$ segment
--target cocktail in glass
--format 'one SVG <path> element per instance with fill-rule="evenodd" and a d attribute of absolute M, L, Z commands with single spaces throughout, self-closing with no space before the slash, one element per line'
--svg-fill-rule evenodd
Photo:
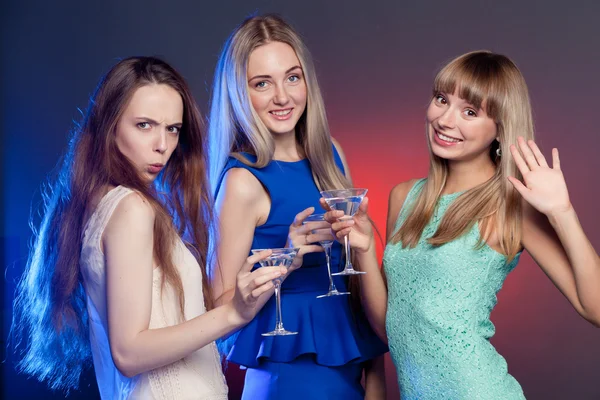
<path fill-rule="evenodd" d="M 329 280 L 329 289 L 327 293 L 322 295 L 317 296 L 317 298 L 321 298 L 342 295 L 347 295 L 351 293 L 347 292 L 339 292 L 336 287 L 333 281 L 331 270 L 330 261 L 331 250 L 333 243 L 333 236 L 331 240 L 323 240 L 318 242 L 323 248 L 325 252 L 327 268 Z M 319 222 L 324 221 L 324 214 L 313 214 L 304 219 L 303 224 L 314 222 Z"/>
<path fill-rule="evenodd" d="M 352 218 L 358 210 L 359 206 L 367 192 L 367 189 L 361 188 L 352 188 L 348 189 L 342 189 L 322 191 L 320 192 L 323 197 L 331 209 L 344 211 L 344 216 L 338 219 L 343 220 Z M 367 272 L 355 270 L 352 265 L 351 258 L 350 245 L 348 235 L 344 237 L 346 260 L 344 271 L 332 274 L 333 276 L 342 275 L 356 275 L 365 273 Z"/>
<path fill-rule="evenodd" d="M 265 267 L 270 266 L 275 266 L 289 268 L 297 254 L 299 248 L 274 248 L 271 255 L 260 261 L 261 266 Z M 275 288 L 276 308 L 276 325 L 273 331 L 261 334 L 264 336 L 279 336 L 294 335 L 298 333 L 285 330 L 282 319 L 281 302 L 281 296 L 280 292 L 282 280 L 281 277 L 273 280 Z M 252 253 L 255 254 L 264 250 L 265 249 L 251 249 Z"/>

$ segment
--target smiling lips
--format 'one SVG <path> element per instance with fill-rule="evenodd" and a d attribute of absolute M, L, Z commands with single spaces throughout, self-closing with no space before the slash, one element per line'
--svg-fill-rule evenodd
<path fill-rule="evenodd" d="M 434 138 L 436 142 L 437 143 L 442 146 L 452 146 L 462 142 L 463 140 L 458 139 L 445 135 L 434 129 Z"/>
<path fill-rule="evenodd" d="M 288 109 L 275 110 L 269 111 L 269 114 L 273 116 L 276 119 L 281 121 L 289 119 L 292 115 L 293 108 L 286 108 Z"/>

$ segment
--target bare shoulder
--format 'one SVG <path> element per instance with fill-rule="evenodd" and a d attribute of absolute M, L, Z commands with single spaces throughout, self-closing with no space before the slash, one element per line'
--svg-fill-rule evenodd
<path fill-rule="evenodd" d="M 387 225 L 386 230 L 387 238 L 388 242 L 393 232 L 394 227 L 406 198 L 409 192 L 419 179 L 412 179 L 401 183 L 400 183 L 393 187 L 390 193 L 388 203 Z"/>
<path fill-rule="evenodd" d="M 219 194 L 220 198 L 235 199 L 236 203 L 244 205 L 251 205 L 260 200 L 265 193 L 265 189 L 260 182 L 251 172 L 244 168 L 233 168 L 225 173 L 222 189 Z"/>
<path fill-rule="evenodd" d="M 128 194 L 122 199 L 119 202 L 110 218 L 105 230 L 105 235 L 108 234 L 118 232 L 120 233 L 129 232 L 133 234 L 138 234 L 142 232 L 152 232 L 155 218 L 155 212 L 150 202 L 137 192 L 133 192 Z"/>
<path fill-rule="evenodd" d="M 419 179 L 413 179 L 406 181 L 402 182 L 393 187 L 390 192 L 389 199 L 389 203 L 390 207 L 394 206 L 400 208 L 401 208 L 409 192 Z"/>

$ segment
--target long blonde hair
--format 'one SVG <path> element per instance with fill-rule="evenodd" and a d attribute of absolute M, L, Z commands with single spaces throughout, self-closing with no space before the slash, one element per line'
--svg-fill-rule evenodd
<path fill-rule="evenodd" d="M 514 63 L 505 56 L 485 51 L 476 51 L 460 56 L 453 60 L 438 73 L 434 81 L 433 94 L 458 92 L 459 96 L 478 108 L 484 107 L 488 116 L 496 121 L 498 141 L 494 141 L 489 150 L 490 156 L 496 167 L 495 173 L 492 178 L 460 195 L 445 214 L 436 232 L 428 241 L 431 245 L 441 245 L 462 236 L 478 222 L 484 235 L 479 238 L 481 247 L 492 229 L 496 229 L 502 253 L 511 261 L 521 248 L 521 198 L 507 178 L 511 176 L 521 179 L 521 175 L 509 151 L 510 145 L 517 144 L 517 136 L 523 136 L 526 140 L 534 138 L 533 120 L 527 86 L 521 73 Z M 408 216 L 391 240 L 392 244 L 400 242 L 405 246 L 415 247 L 420 239 L 424 229 L 431 218 L 446 182 L 448 171 L 447 161 L 435 155 L 428 140 L 430 156 L 430 167 L 427 180 Z M 496 151 L 499 147 L 502 155 L 498 158 Z"/>
<path fill-rule="evenodd" d="M 323 101 L 311 55 L 297 32 L 279 16 L 271 14 L 247 18 L 231 35 L 224 46 L 215 71 L 209 118 L 209 174 L 212 193 L 217 191 L 222 171 L 229 156 L 233 156 L 241 162 L 252 167 L 261 168 L 267 166 L 272 160 L 275 146 L 272 135 L 254 110 L 248 93 L 247 68 L 250 55 L 254 49 L 271 42 L 280 42 L 288 44 L 295 52 L 302 68 L 307 88 L 307 106 L 295 129 L 296 141 L 309 161 L 316 186 L 321 190 L 347 188 L 351 187 L 351 183 L 335 164 L 330 133 Z M 351 305 L 356 311 L 360 310 L 360 300 L 358 296 L 358 280 L 352 276 L 349 283 L 352 292 Z M 256 162 L 253 163 L 243 156 L 242 151 L 256 155 Z M 211 235 L 218 238 L 218 233 L 214 230 Z M 213 239 L 212 246 L 217 243 Z"/>
<path fill-rule="evenodd" d="M 310 163 L 316 185 L 321 190 L 349 187 L 350 183 L 337 167 L 334 160 L 331 139 L 324 104 L 310 53 L 295 30 L 278 15 L 269 15 L 249 17 L 234 31 L 225 44 L 215 71 L 209 118 L 210 178 L 213 194 L 217 187 L 221 173 L 230 154 L 248 166 L 263 168 L 271 162 L 274 151 L 274 142 L 271 134 L 253 108 L 248 94 L 247 67 L 250 55 L 254 49 L 271 42 L 279 42 L 286 43 L 294 49 L 304 74 L 307 87 L 307 106 L 296 127 L 296 139 Z M 258 157 L 253 164 L 239 153 L 248 152 Z"/>

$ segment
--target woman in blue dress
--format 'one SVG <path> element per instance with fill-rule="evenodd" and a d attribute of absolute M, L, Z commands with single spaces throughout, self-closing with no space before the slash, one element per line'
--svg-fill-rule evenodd
<path fill-rule="evenodd" d="M 310 55 L 297 33 L 280 17 L 269 15 L 249 18 L 236 29 L 225 44 L 215 74 L 210 115 L 209 140 L 211 151 L 211 177 L 215 192 L 220 236 L 214 268 L 211 273 L 216 304 L 227 302 L 233 292 L 238 261 L 246 258 L 252 248 L 298 247 L 303 258 L 302 266 L 289 273 L 282 285 L 282 312 L 285 329 L 299 333 L 291 336 L 264 337 L 260 334 L 273 330 L 275 323 L 275 304 L 271 292 L 261 298 L 266 304 L 263 311 L 247 326 L 229 340 L 230 346 L 223 346 L 228 360 L 247 368 L 243 398 L 255 400 L 270 399 L 377 399 L 385 397 L 382 353 L 388 350 L 371 329 L 363 314 L 351 306 L 348 295 L 316 299 L 329 288 L 324 254 L 317 241 L 330 237 L 330 233 L 314 233 L 301 222 L 319 207 L 319 190 L 352 187 L 341 149 L 330 136 L 323 103 Z M 341 247 L 337 243 L 332 250 L 332 272 L 339 270 Z M 341 278 L 334 278 L 340 291 L 348 291 L 348 282 Z M 360 383 L 364 373 L 366 388 Z"/>
<path fill-rule="evenodd" d="M 524 394 L 519 384 L 508 372 L 507 363 L 488 341 L 495 332 L 489 315 L 496 303 L 496 296 L 508 274 L 514 269 L 523 250 L 527 251 L 582 317 L 600 327 L 600 259 L 585 234 L 570 202 L 557 151 L 553 149 L 551 166 L 533 140 L 533 119 L 525 80 L 514 63 L 505 56 L 480 50 L 457 57 L 438 73 L 426 117 L 426 136 L 430 152 L 430 170 L 427 178 L 400 183 L 391 191 L 388 215 L 388 242 L 384 255 L 384 275 L 380 275 L 374 251 L 372 230 L 366 213 L 368 201 L 364 202 L 352 221 L 335 222 L 340 213 L 333 211 L 327 216 L 339 238 L 349 233 L 361 266 L 367 273 L 361 282 L 365 308 L 374 329 L 388 340 L 403 400 L 524 399 Z"/>

